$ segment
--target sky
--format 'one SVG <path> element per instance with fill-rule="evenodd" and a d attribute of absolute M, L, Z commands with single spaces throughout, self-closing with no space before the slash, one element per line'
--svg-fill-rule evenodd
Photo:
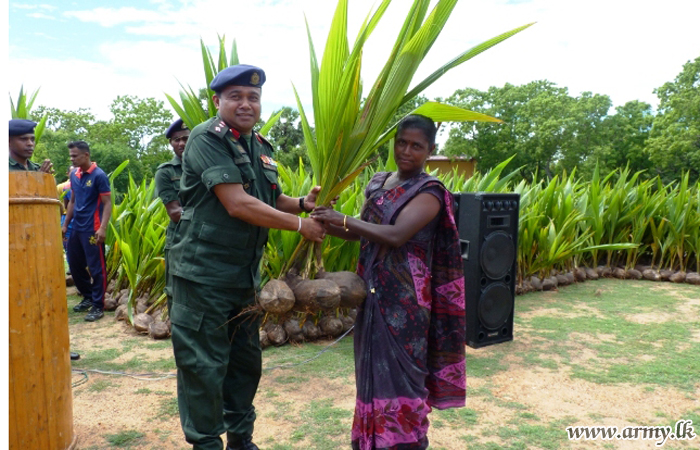
<path fill-rule="evenodd" d="M 262 67 L 268 78 L 263 90 L 263 118 L 282 106 L 296 106 L 292 84 L 297 88 L 306 109 L 311 104 L 308 41 L 304 22 L 306 16 L 317 53 L 321 57 L 336 1 L 328 0 L 114 0 L 10 0 L 7 8 L 9 31 L 4 77 L 9 94 L 15 99 L 22 84 L 29 91 L 40 89 L 36 104 L 67 110 L 88 108 L 100 119 L 110 119 L 109 106 L 118 95 L 133 95 L 166 101 L 164 94 L 178 95 L 181 83 L 196 90 L 205 86 L 200 51 L 200 38 L 217 54 L 217 33 L 226 36 L 229 47 L 235 37 L 241 62 Z M 610 96 L 615 107 L 635 99 L 658 105 L 653 90 L 676 77 L 686 62 L 700 56 L 700 34 L 697 30 L 700 0 L 481 0 L 460 0 L 415 79 L 416 83 L 461 52 L 496 35 L 533 21 L 537 24 L 447 73 L 423 94 L 430 99 L 450 96 L 458 89 L 469 87 L 484 90 L 507 83 L 518 85 L 545 78 L 568 90 L 575 97 L 586 91 Z M 367 89 L 371 86 L 393 44 L 410 4 L 409 0 L 395 0 L 367 44 L 362 75 Z M 362 21 L 380 0 L 349 0 L 349 34 L 352 41 Z"/>

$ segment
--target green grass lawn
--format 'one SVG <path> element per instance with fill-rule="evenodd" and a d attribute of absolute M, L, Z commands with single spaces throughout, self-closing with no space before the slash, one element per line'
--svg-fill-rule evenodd
<path fill-rule="evenodd" d="M 696 433 L 700 433 L 700 378 L 700 288 L 694 286 L 606 279 L 568 286 L 557 292 L 534 293 L 516 297 L 514 341 L 467 351 L 468 396 L 466 408 L 432 412 L 431 449 L 521 449 L 616 448 L 621 441 L 568 441 L 565 428 L 572 425 L 672 425 L 679 419 L 693 419 Z M 263 449 L 287 450 L 348 448 L 354 398 L 353 339 L 346 338 L 313 360 L 328 342 L 270 348 L 264 351 L 264 372 L 257 398 L 256 442 Z M 128 379 L 116 377 L 93 377 L 91 382 L 75 388 L 76 395 L 95 395 L 118 390 L 124 395 L 151 399 L 152 415 L 143 419 L 145 429 L 122 427 L 106 432 L 98 448 L 187 448 L 179 430 L 176 397 L 172 385 L 164 390 L 157 384 L 130 388 Z M 171 343 L 120 333 L 113 333 L 113 338 L 81 350 L 82 359 L 73 364 L 77 368 L 119 371 L 173 373 L 175 368 L 172 356 L 165 353 Z M 78 336 L 82 329 L 115 326 L 111 314 L 96 324 L 88 324 L 70 310 L 71 336 Z M 693 441 L 667 441 L 664 449 L 698 448 L 700 437 Z M 653 441 L 640 441 L 640 448 L 654 448 Z M 78 298 L 70 297 L 71 308 Z M 147 358 L 148 352 L 159 356 Z"/>

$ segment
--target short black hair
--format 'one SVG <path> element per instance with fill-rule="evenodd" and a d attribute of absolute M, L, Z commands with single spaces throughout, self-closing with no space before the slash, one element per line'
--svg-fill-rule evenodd
<path fill-rule="evenodd" d="M 89 153 L 90 151 L 89 145 L 84 141 L 83 140 L 79 140 L 75 141 L 69 142 L 67 146 L 69 149 L 76 148 L 82 152 L 85 153 Z"/>
<path fill-rule="evenodd" d="M 400 121 L 397 127 L 397 135 L 405 129 L 418 129 L 423 132 L 430 146 L 434 146 L 437 130 L 437 129 L 433 120 L 423 115 L 417 114 L 413 114 L 405 117 Z"/>

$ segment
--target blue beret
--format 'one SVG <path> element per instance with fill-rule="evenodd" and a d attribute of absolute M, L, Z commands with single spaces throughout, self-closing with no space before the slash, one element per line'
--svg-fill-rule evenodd
<path fill-rule="evenodd" d="M 9 121 L 8 131 L 10 136 L 17 136 L 26 134 L 33 133 L 37 123 L 30 120 L 22 119 L 13 119 Z"/>
<path fill-rule="evenodd" d="M 244 64 L 239 64 L 227 68 L 218 73 L 212 81 L 209 88 L 216 92 L 221 92 L 224 87 L 231 85 L 258 87 L 262 87 L 266 79 L 264 71 L 258 67 Z"/>
<path fill-rule="evenodd" d="M 184 130 L 188 130 L 187 126 L 183 123 L 182 119 L 178 119 L 172 123 L 167 129 L 165 134 L 166 138 L 170 139 L 172 135 L 173 134 L 180 131 Z"/>

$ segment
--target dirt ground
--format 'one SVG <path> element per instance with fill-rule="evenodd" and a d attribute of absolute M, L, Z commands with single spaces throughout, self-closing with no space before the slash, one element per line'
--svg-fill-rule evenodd
<path fill-rule="evenodd" d="M 476 395 L 467 398 L 467 407 L 479 412 L 479 420 L 468 430 L 476 436 L 489 436 L 489 441 L 510 449 L 509 443 L 490 431 L 517 417 L 517 410 L 503 406 L 513 401 L 524 405 L 544 422 L 578 417 L 578 422 L 567 423 L 561 427 L 579 425 L 614 426 L 657 425 L 664 422 L 659 417 L 680 418 L 686 412 L 700 410 L 700 387 L 691 393 L 658 386 L 651 389 L 643 385 L 619 384 L 612 385 L 598 384 L 572 377 L 569 366 L 561 365 L 554 370 L 520 363 L 519 354 L 525 353 L 534 341 L 527 327 L 515 330 L 516 337 L 506 359 L 510 364 L 509 370 L 497 372 L 493 376 L 475 377 L 468 378 L 470 390 L 476 392 L 487 387 L 496 399 Z M 183 449 L 188 447 L 182 434 L 178 416 L 163 411 L 163 403 L 176 396 L 176 380 L 172 377 L 156 380 L 149 380 L 89 373 L 87 382 L 75 387 L 73 408 L 74 430 L 78 437 L 78 449 L 116 448 L 108 444 L 104 436 L 126 430 L 138 430 L 145 433 L 144 444 L 129 448 Z M 299 424 L 294 418 L 303 406 L 316 399 L 333 398 L 335 407 L 353 411 L 355 390 L 353 378 L 318 379 L 290 385 L 286 388 L 275 383 L 275 378 L 289 374 L 289 369 L 277 369 L 264 372 L 256 400 L 257 415 L 255 441 L 265 450 L 265 442 L 279 442 L 279 436 L 290 436 Z M 86 348 L 95 342 L 107 342 L 116 336 L 133 337 L 138 335 L 123 323 L 107 317 L 97 323 L 81 325 L 79 334 L 71 326 L 71 347 Z M 464 449 L 470 446 L 457 435 L 464 435 L 464 430 L 433 426 L 429 435 L 432 448 Z M 613 448 L 626 449 L 657 448 L 652 441 L 597 441 L 566 442 L 559 448 Z M 170 349 L 151 350 L 139 348 L 133 352 L 145 360 L 159 360 L 169 355 Z M 699 437 L 695 441 L 667 443 L 666 448 L 700 448 Z M 493 346 L 475 350 L 467 347 L 468 356 L 487 356 L 498 347 Z M 280 397 L 292 405 L 284 415 L 278 411 Z M 266 394 L 273 390 L 283 395 L 273 400 Z M 583 349 L 579 357 L 582 361 L 592 356 Z M 349 433 L 351 422 L 350 417 L 342 420 Z M 74 384 L 84 378 L 82 374 L 73 374 Z M 304 440 L 295 443 L 295 448 L 303 448 Z M 571 314 L 591 314 L 585 311 L 575 311 Z M 102 389 L 95 389 L 96 384 L 107 385 Z M 700 433 L 700 427 L 695 423 L 695 431 Z M 640 316 L 636 320 L 642 321 L 648 318 Z M 134 355 L 123 355 L 128 360 Z"/>

